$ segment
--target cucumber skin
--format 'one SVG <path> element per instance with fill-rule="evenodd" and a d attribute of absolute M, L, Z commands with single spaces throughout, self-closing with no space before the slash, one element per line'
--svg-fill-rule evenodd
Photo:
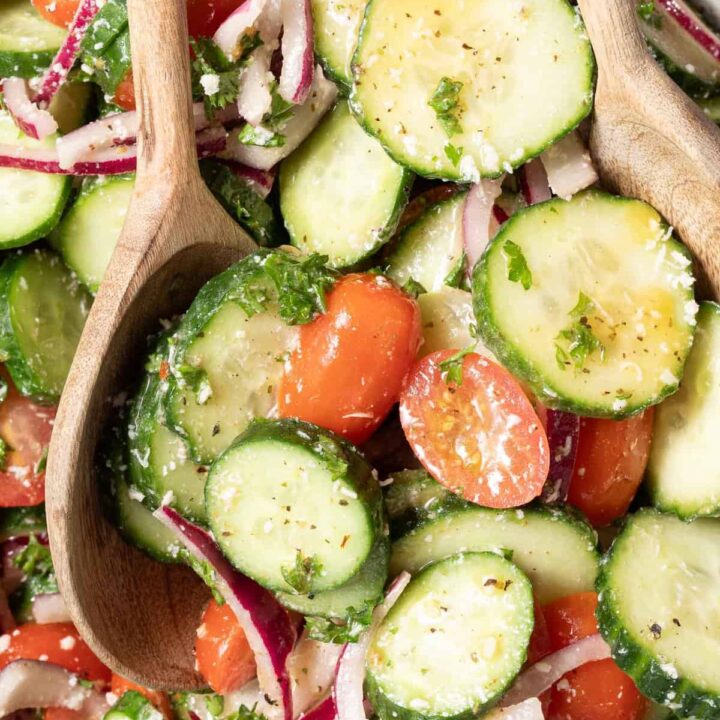
<path fill-rule="evenodd" d="M 629 403 L 621 413 L 602 405 L 592 405 L 571 399 L 545 381 L 541 373 L 535 370 L 525 358 L 522 350 L 504 338 L 495 321 L 489 284 L 488 269 L 490 254 L 499 251 L 513 225 L 522 214 L 540 206 L 550 203 L 566 202 L 558 198 L 554 199 L 521 210 L 504 223 L 489 244 L 473 270 L 472 283 L 473 307 L 480 336 L 488 348 L 494 353 L 501 365 L 515 376 L 525 381 L 542 404 L 550 408 L 588 417 L 615 419 L 622 419 L 638 414 L 647 408 L 657 404 L 678 390 L 679 384 L 665 386 L 661 392 L 641 403 Z M 638 202 L 632 199 L 616 196 L 600 191 L 587 191 L 612 202 Z M 677 251 L 692 261 L 689 251 L 671 236 L 672 250 Z M 683 367 L 691 348 L 690 344 L 682 361 Z M 667 231 L 670 227 L 661 219 L 661 227 Z M 692 299 L 694 294 L 691 288 L 688 292 L 688 299 Z"/>
<path fill-rule="evenodd" d="M 50 65 L 57 51 L 45 51 L 26 52 L 18 51 L 0 50 L 0 77 L 19 77 L 25 79 L 31 79 L 43 74 L 43 73 Z"/>
<path fill-rule="evenodd" d="M 668 694 L 672 692 L 673 711 L 677 716 L 697 720 L 716 720 L 720 715 L 720 696 L 704 690 L 690 681 L 673 677 L 664 670 L 659 662 L 634 640 L 626 628 L 614 605 L 614 597 L 610 581 L 614 557 L 622 547 L 624 539 L 621 532 L 601 562 L 601 569 L 596 583 L 599 599 L 596 614 L 600 633 L 611 648 L 613 661 L 631 677 L 642 694 L 659 704 L 666 704 Z M 662 517 L 663 513 L 650 508 L 643 508 L 625 520 L 624 531 L 636 516 L 653 515 Z"/>
<path fill-rule="evenodd" d="M 361 106 L 357 98 L 357 86 L 354 82 L 348 100 L 348 104 L 358 122 L 369 135 L 376 138 L 391 158 L 400 165 L 405 166 L 415 173 L 425 178 L 456 182 L 467 182 L 459 172 L 438 173 L 415 165 L 410 165 L 396 155 L 392 149 L 388 147 L 381 137 L 374 132 L 366 118 Z M 541 154 L 548 148 L 573 131 L 592 111 L 594 104 L 594 88 L 597 75 L 597 68 L 593 51 L 590 47 L 587 60 L 589 96 L 586 105 L 580 109 L 578 116 L 571 122 L 569 127 L 540 147 L 526 151 L 522 158 L 509 163 L 513 169 L 517 168 Z M 352 59 L 351 68 L 359 63 L 359 57 L 365 35 L 369 30 L 371 12 L 375 4 L 380 5 L 383 0 L 369 0 L 366 7 L 358 38 L 358 43 Z M 503 169 L 494 174 L 482 176 L 489 179 L 501 177 L 507 171 Z M 568 2 L 567 7 L 569 12 L 575 12 Z M 582 25 L 579 14 L 576 14 L 577 21 Z"/>

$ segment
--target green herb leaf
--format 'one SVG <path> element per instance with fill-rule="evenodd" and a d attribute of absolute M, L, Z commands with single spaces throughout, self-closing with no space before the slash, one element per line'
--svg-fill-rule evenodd
<path fill-rule="evenodd" d="M 587 317 L 595 310 L 595 305 L 591 298 L 580 291 L 578 301 L 569 314 L 574 322 L 556 336 L 556 361 L 559 367 L 564 370 L 569 365 L 573 364 L 576 370 L 581 370 L 590 356 L 596 352 L 604 359 L 605 347 L 595 335 Z"/>
<path fill-rule="evenodd" d="M 446 384 L 453 384 L 457 386 L 461 386 L 463 381 L 463 366 L 464 358 L 469 354 L 475 351 L 475 345 L 473 344 L 456 353 L 446 360 L 440 363 L 439 367 L 443 378 Z"/>
<path fill-rule="evenodd" d="M 242 704 L 237 711 L 227 716 L 223 720 L 267 720 L 265 715 L 256 711 L 257 704 L 250 708 Z"/>
<path fill-rule="evenodd" d="M 188 364 L 183 364 L 176 368 L 174 372 L 179 378 L 181 383 L 189 387 L 194 394 L 197 404 L 204 405 L 212 395 L 212 390 L 207 373 L 204 369 L 195 367 Z"/>
<path fill-rule="evenodd" d="M 238 139 L 241 144 L 262 147 L 280 147 L 285 145 L 286 140 L 285 136 L 270 129 L 262 125 L 253 126 L 249 123 L 244 125 L 239 134 Z"/>
<path fill-rule="evenodd" d="M 322 571 L 322 565 L 315 555 L 307 557 L 299 550 L 297 550 L 296 559 L 294 567 L 289 568 L 285 567 L 280 568 L 282 575 L 287 584 L 298 594 L 307 594 L 311 592 L 313 585 L 313 581 Z"/>
<path fill-rule="evenodd" d="M 640 1 L 636 9 L 640 18 L 653 27 L 659 29 L 662 24 L 662 16 L 657 11 L 654 0 Z"/>
<path fill-rule="evenodd" d="M 105 717 L 119 718 L 121 717 L 130 720 L 163 720 L 163 714 L 153 706 L 147 698 L 137 691 L 131 690 L 125 692 L 112 707 Z"/>
<path fill-rule="evenodd" d="M 434 110 L 441 125 L 446 134 L 450 137 L 463 131 L 458 117 L 459 111 L 459 95 L 464 83 L 443 76 L 427 104 Z"/>
<path fill-rule="evenodd" d="M 224 709 L 224 700 L 223 696 L 215 694 L 210 694 L 205 696 L 205 705 L 208 711 L 215 717 L 219 717 L 222 713 Z"/>
<path fill-rule="evenodd" d="M 6 466 L 8 447 L 4 440 L 0 437 L 0 470 L 4 470 Z"/>
<path fill-rule="evenodd" d="M 415 298 L 422 294 L 426 294 L 427 290 L 420 283 L 416 281 L 412 278 L 409 278 L 402 287 L 405 292 L 412 297 Z"/>
<path fill-rule="evenodd" d="M 11 602 L 14 607 L 27 606 L 39 594 L 50 594 L 59 592 L 49 547 L 39 542 L 35 533 L 29 535 L 28 544 L 12 558 L 12 563 L 23 573 L 24 577 L 21 587 L 13 595 Z"/>
<path fill-rule="evenodd" d="M 46 470 L 47 462 L 49 448 L 45 447 L 41 456 L 35 464 L 33 470 L 35 475 L 38 475 Z"/>
<path fill-rule="evenodd" d="M 517 244 L 510 240 L 506 240 L 503 245 L 503 253 L 507 260 L 507 267 L 508 279 L 513 282 L 519 282 L 526 291 L 532 287 L 533 277 L 521 248 Z"/>
<path fill-rule="evenodd" d="M 271 107 L 269 115 L 264 120 L 264 124 L 276 131 L 283 128 L 294 115 L 296 106 L 282 98 L 279 93 L 277 83 L 273 83 L 271 91 Z"/>
<path fill-rule="evenodd" d="M 310 638 L 322 642 L 340 644 L 357 642 L 362 633 L 368 628 L 372 620 L 374 604 L 369 604 L 359 610 L 348 608 L 346 616 L 342 619 L 329 619 L 317 617 L 307 617 L 305 626 Z"/>
<path fill-rule="evenodd" d="M 453 164 L 454 166 L 458 166 L 462 158 L 464 147 L 457 147 L 448 142 L 444 147 L 444 153 Z"/>
<path fill-rule="evenodd" d="M 194 557 L 186 548 L 182 547 L 178 549 L 177 557 L 187 564 L 203 581 L 210 589 L 214 599 L 218 605 L 224 605 L 225 600 L 217 588 L 217 578 L 215 570 L 209 562 Z"/>

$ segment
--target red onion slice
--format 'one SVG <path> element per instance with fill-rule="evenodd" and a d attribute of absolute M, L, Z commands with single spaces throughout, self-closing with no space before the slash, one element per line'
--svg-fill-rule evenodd
<path fill-rule="evenodd" d="M 65 81 L 76 60 L 81 43 L 89 25 L 97 13 L 102 3 L 97 0 L 82 0 L 79 4 L 64 41 L 52 62 L 42 78 L 38 92 L 35 97 L 35 103 L 45 108 Z"/>
<path fill-rule="evenodd" d="M 33 103 L 30 97 L 28 85 L 24 79 L 12 77 L 3 80 L 3 96 L 5 105 L 13 120 L 20 130 L 30 137 L 41 140 L 57 132 L 58 128 L 57 122 L 47 110 L 43 110 Z"/>
<path fill-rule="evenodd" d="M 256 193 L 263 199 L 267 198 L 273 187 L 276 175 L 274 170 L 267 171 L 259 170 L 231 161 L 224 161 L 236 176 L 247 182 Z"/>
<path fill-rule="evenodd" d="M 251 63 L 241 72 L 237 102 L 237 108 L 240 116 L 253 126 L 257 126 L 271 109 L 272 99 L 270 87 L 272 79 L 270 68 L 272 52 L 264 45 L 254 50 L 251 56 Z"/>
<path fill-rule="evenodd" d="M 307 98 L 313 81 L 314 59 L 313 26 L 310 0 L 281 0 L 281 10 L 283 27 L 282 44 L 282 66 L 278 88 L 280 96 L 287 101 L 296 104 L 302 104 Z"/>
<path fill-rule="evenodd" d="M 550 469 L 541 496 L 542 501 L 549 503 L 566 503 L 575 466 L 579 444 L 580 430 L 580 417 L 570 413 L 548 409 L 546 413 L 547 418 L 545 424 L 550 452 Z"/>
<path fill-rule="evenodd" d="M 547 656 L 520 674 L 510 690 L 504 697 L 502 701 L 502 706 L 511 706 L 522 702 L 530 698 L 535 698 L 551 687 L 567 673 L 585 664 L 610 658 L 611 652 L 609 647 L 601 635 L 597 634 L 585 638 Z"/>
<path fill-rule="evenodd" d="M 537 157 L 521 167 L 519 175 L 520 187 L 521 194 L 527 205 L 533 205 L 551 199 L 552 196 L 543 164 Z"/>
<path fill-rule="evenodd" d="M 61 593 L 48 593 L 36 596 L 33 601 L 32 608 L 32 614 L 33 618 L 38 624 L 42 624 L 72 622 L 71 618 Z"/>
<path fill-rule="evenodd" d="M 186 520 L 169 506 L 163 506 L 154 511 L 154 516 L 175 533 L 186 549 L 200 561 L 209 563 L 215 571 L 217 588 L 237 617 L 255 657 L 260 687 L 286 720 L 293 719 L 291 684 L 287 663 L 296 641 L 296 630 L 288 614 L 271 593 L 235 570 L 225 558 L 209 534 L 201 528 Z"/>
<path fill-rule="evenodd" d="M 463 240 L 467 263 L 467 274 L 471 274 L 474 267 L 482 255 L 491 237 L 491 223 L 494 219 L 494 201 L 502 192 L 501 184 L 503 179 L 495 180 L 482 180 L 473 186 L 467 194 L 463 210 Z"/>
<path fill-rule="evenodd" d="M 311 639 L 306 634 L 301 637 L 291 655 L 287 664 L 292 683 L 293 708 L 295 716 L 308 712 L 311 708 L 315 708 L 328 694 L 332 689 L 337 665 L 343 646 L 338 644 L 321 642 Z"/>
<path fill-rule="evenodd" d="M 508 707 L 496 708 L 485 717 L 485 720 L 545 720 L 541 701 L 537 698 L 530 698 L 522 702 Z"/>
<path fill-rule="evenodd" d="M 334 699 L 332 695 L 329 695 L 310 710 L 300 716 L 300 720 L 334 720 L 337 716 L 337 711 Z"/>
<path fill-rule="evenodd" d="M 372 624 L 355 643 L 348 643 L 343 646 L 337 665 L 333 693 L 333 697 L 337 712 L 337 720 L 366 720 L 366 713 L 363 701 L 363 688 L 365 672 L 365 661 L 370 642 L 375 631 L 404 590 L 412 577 L 406 572 L 402 572 L 393 582 L 387 592 L 383 603 L 374 610 Z"/>
<path fill-rule="evenodd" d="M 545 151 L 540 157 L 543 166 L 546 172 L 548 184 L 554 194 L 562 198 L 567 199 L 598 181 L 598 177 L 589 154 L 579 134 L 575 131 L 566 136 Z"/>
<path fill-rule="evenodd" d="M 231 58 L 235 57 L 239 48 L 239 38 L 255 25 L 264 9 L 267 0 L 246 0 L 220 25 L 213 38 L 214 42 Z"/>
<path fill-rule="evenodd" d="M 110 707 L 104 695 L 93 687 L 88 687 L 80 683 L 77 676 L 54 664 L 31 660 L 15 660 L 0 671 L 0 717 L 28 708 L 41 709 L 52 707 L 60 707 L 79 712 L 88 720 L 101 720 Z"/>
<path fill-rule="evenodd" d="M 281 131 L 285 138 L 285 144 L 280 147 L 260 147 L 241 144 L 237 138 L 237 133 L 233 133 L 229 136 L 227 149 L 222 155 L 223 159 L 233 160 L 250 167 L 262 170 L 269 170 L 295 150 L 317 125 L 326 112 L 331 108 L 337 95 L 337 87 L 324 76 L 319 66 L 316 70 L 310 94 L 304 104 L 295 108 L 293 116 Z"/>
<path fill-rule="evenodd" d="M 0 587 L 0 636 L 8 633 L 15 629 L 16 625 L 15 620 L 9 605 L 7 595 L 1 584 Z"/>
<path fill-rule="evenodd" d="M 696 43 L 717 60 L 720 60 L 720 41 L 690 7 L 682 0 L 656 0 L 662 9 L 690 35 Z"/>

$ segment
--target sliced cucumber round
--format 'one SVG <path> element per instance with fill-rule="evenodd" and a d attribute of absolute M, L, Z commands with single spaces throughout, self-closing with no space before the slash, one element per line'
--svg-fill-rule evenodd
<path fill-rule="evenodd" d="M 213 464 L 206 485 L 206 508 L 211 529 L 225 555 L 242 572 L 271 590 L 307 595 L 340 587 L 356 574 L 367 560 L 378 534 L 382 532 L 382 503 L 379 487 L 370 467 L 354 447 L 331 433 L 305 422 L 295 420 L 255 421 Z"/>
<path fill-rule="evenodd" d="M 652 446 L 646 477 L 653 504 L 661 510 L 673 512 L 684 518 L 720 514 L 720 459 L 718 455 L 720 392 L 720 305 L 706 301 L 700 308 L 695 338 L 679 391 L 656 408 Z"/>
<path fill-rule="evenodd" d="M 0 5 L 0 77 L 13 77 L 32 78 L 42 74 L 43 70 L 48 67 L 65 38 L 65 30 L 45 20 L 28 0 L 4 0 Z"/>
<path fill-rule="evenodd" d="M 28 244 L 46 235 L 59 221 L 71 191 L 71 177 L 9 168 L 0 168 L 0 250 L 18 247 Z M 53 146 L 57 136 L 52 136 L 40 141 L 32 139 L 20 131 L 6 112 L 0 109 L 0 143 L 27 148 Z"/>
<path fill-rule="evenodd" d="M 481 177 L 493 177 L 518 166 L 538 154 L 577 125 L 592 108 L 594 62 L 590 44 L 578 14 L 566 0 L 529 0 L 511 5 L 500 2 L 467 3 L 462 0 L 447 0 L 439 5 L 436 0 L 371 0 L 366 10 L 353 65 L 355 83 L 351 95 L 352 108 L 368 131 L 378 138 L 396 160 L 422 175 L 453 180 L 476 181 Z"/>
<path fill-rule="evenodd" d="M 720 545 L 720 520 L 701 519 L 688 523 L 646 508 L 629 519 L 625 528 L 613 544 L 598 580 L 599 602 L 597 614 L 600 631 L 611 647 L 615 662 L 632 677 L 639 690 L 653 701 L 671 707 L 678 717 L 705 719 L 720 717 L 720 677 L 716 671 L 720 634 L 717 601 L 720 591 L 720 574 L 717 561 L 717 549 Z"/>
<path fill-rule="evenodd" d="M 97 292 L 121 232 L 134 187 L 134 175 L 101 177 L 86 182 L 74 203 L 50 236 L 50 241 L 62 256 L 67 265 L 75 272 L 82 283 L 93 293 Z"/>
<path fill-rule="evenodd" d="M 57 402 L 63 388 L 91 303 L 91 298 L 56 254 L 45 249 L 9 255 L 0 267 L 0 350 L 15 385 L 22 394 L 43 402 Z"/>
<path fill-rule="evenodd" d="M 482 339 L 510 371 L 528 383 L 541 402 L 550 407 L 595 417 L 625 417 L 658 402 L 677 389 L 692 342 L 698 305 L 694 302 L 691 258 L 654 209 L 642 202 L 592 191 L 574 196 L 570 201 L 556 199 L 522 210 L 502 226 L 473 272 L 473 290 L 475 310 Z"/>
<path fill-rule="evenodd" d="M 407 200 L 412 175 L 388 156 L 378 142 L 365 133 L 351 114 L 345 102 L 340 102 L 300 148 L 282 163 L 280 175 L 280 201 L 282 214 L 293 245 L 308 253 L 315 252 L 328 256 L 330 265 L 336 267 L 350 266 L 372 254 L 392 236 Z"/>
<path fill-rule="evenodd" d="M 589 525 L 574 514 L 558 509 L 542 507 L 535 507 L 504 511 L 469 505 L 464 508 L 454 509 L 423 521 L 393 544 L 390 565 L 390 577 L 404 570 L 413 574 L 427 564 L 459 552 L 470 551 L 511 552 L 513 561 L 530 577 L 538 600 L 543 604 L 564 596 L 593 589 L 598 570 L 597 536 Z"/>
<path fill-rule="evenodd" d="M 450 198 L 429 207 L 420 218 L 403 230 L 396 244 L 387 258 L 387 274 L 402 287 L 411 280 L 420 285 L 427 293 L 440 291 L 446 286 L 456 286 L 462 279 L 465 263 L 462 222 L 466 193 L 460 192 Z"/>
<path fill-rule="evenodd" d="M 470 553 L 454 555 L 431 565 L 414 577 L 376 631 L 368 651 L 366 686 L 369 698 L 380 720 L 425 720 L 429 718 L 446 718 L 454 720 L 470 720 L 497 702 L 522 668 L 534 624 L 533 593 L 529 580 L 517 566 L 495 553 Z"/>
<path fill-rule="evenodd" d="M 314 29 L 315 51 L 329 77 L 345 89 L 349 89 L 352 84 L 352 73 L 351 62 L 356 47 L 367 0 L 311 0 Z"/>

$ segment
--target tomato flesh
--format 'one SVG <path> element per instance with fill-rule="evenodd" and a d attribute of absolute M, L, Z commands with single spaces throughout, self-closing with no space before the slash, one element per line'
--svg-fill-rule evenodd
<path fill-rule="evenodd" d="M 641 414 L 619 421 L 603 419 L 581 418 L 579 443 L 575 467 L 569 490 L 568 502 L 583 511 L 593 525 L 604 526 L 625 515 L 641 483 L 648 460 L 652 436 L 654 408 L 650 408 Z"/>
<path fill-rule="evenodd" d="M 68 27 L 73 19 L 81 0 L 32 0 L 32 3 L 41 15 L 50 22 L 61 27 Z"/>
<path fill-rule="evenodd" d="M 585 664 L 568 673 L 553 687 L 549 715 L 550 720 L 639 720 L 646 710 L 647 702 L 639 692 L 631 679 L 611 659 Z M 559 650 L 575 642 L 598 632 L 595 612 L 597 605 L 597 593 L 585 592 L 558 599 L 543 608 L 553 651 Z"/>
<path fill-rule="evenodd" d="M 0 405 L 0 435 L 6 446 L 5 466 L 0 471 L 0 507 L 13 507 L 37 505 L 44 501 L 45 493 L 45 472 L 41 465 L 49 444 L 56 412 L 56 407 L 39 405 L 22 396 L 14 386 L 6 370 L 1 368 L 0 375 L 8 384 L 7 398 Z"/>
<path fill-rule="evenodd" d="M 297 417 L 333 431 L 356 444 L 364 443 L 377 429 L 399 398 L 403 380 L 413 362 L 420 342 L 421 324 L 419 307 L 413 299 L 384 277 L 367 274 L 352 274 L 340 278 L 328 294 L 326 312 L 300 328 L 298 346 L 289 359 L 279 387 L 279 412 L 281 417 Z"/>
<path fill-rule="evenodd" d="M 448 379 L 441 365 L 457 352 L 452 350 L 442 350 L 427 355 L 416 363 L 407 379 L 401 396 L 400 417 L 408 441 L 425 468 L 444 486 L 471 502 L 494 508 L 507 508 L 526 504 L 541 493 L 549 469 L 549 450 L 545 432 L 530 402 L 515 379 L 501 366 L 475 353 L 467 354 L 462 361 L 462 382 L 458 385 Z"/>

